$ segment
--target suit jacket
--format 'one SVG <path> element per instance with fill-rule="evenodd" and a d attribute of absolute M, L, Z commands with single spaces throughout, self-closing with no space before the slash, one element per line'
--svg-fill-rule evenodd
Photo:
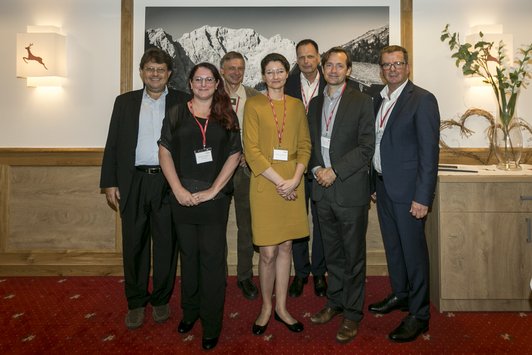
<path fill-rule="evenodd" d="M 347 207 L 364 205 L 369 203 L 370 192 L 369 177 L 369 165 L 373 156 L 375 144 L 374 116 L 371 98 L 364 94 L 352 88 L 347 86 L 339 102 L 332 130 L 329 152 L 332 167 L 338 176 L 330 189 L 334 189 L 335 201 L 341 206 Z M 324 95 L 312 99 L 309 108 L 308 117 L 312 146 L 312 152 L 309 164 L 309 170 L 317 166 L 325 167 L 321 151 L 321 124 Z M 315 201 L 320 201 L 323 196 L 325 189 L 314 180 L 313 185 L 312 196 Z"/>
<path fill-rule="evenodd" d="M 118 187 L 121 195 L 120 208 L 122 212 L 127 202 L 133 175 L 135 171 L 135 156 L 138 136 L 139 124 L 139 118 L 143 92 L 143 88 L 122 94 L 117 97 L 115 101 L 110 123 L 102 164 L 100 184 L 100 188 Z M 187 100 L 190 96 L 186 93 L 174 90 L 169 88 L 166 98 L 165 111 L 168 112 L 169 108 L 179 103 Z"/>
<path fill-rule="evenodd" d="M 437 101 L 433 94 L 415 85 L 409 81 L 400 95 L 388 119 L 380 145 L 381 163 L 384 185 L 389 196 L 394 202 L 403 203 L 409 203 L 415 201 L 429 207 L 432 202 L 436 185 L 438 169 L 439 153 L 440 116 Z M 379 95 L 374 98 L 374 109 L 376 115 L 382 102 L 382 97 Z"/>

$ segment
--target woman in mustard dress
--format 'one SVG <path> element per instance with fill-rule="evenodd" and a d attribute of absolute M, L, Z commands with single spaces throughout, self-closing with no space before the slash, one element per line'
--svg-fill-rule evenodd
<path fill-rule="evenodd" d="M 248 98 L 245 105 L 243 129 L 245 159 L 253 172 L 250 183 L 250 202 L 252 221 L 253 242 L 260 247 L 259 276 L 263 301 L 261 311 L 252 328 L 253 333 L 257 335 L 264 333 L 273 310 L 276 320 L 287 326 L 290 331 L 299 332 L 303 330 L 303 325 L 290 315 L 286 307 L 286 300 L 290 273 L 292 240 L 309 236 L 309 229 L 305 203 L 304 185 L 302 180 L 310 155 L 311 144 L 304 107 L 301 101 L 284 94 L 284 86 L 288 76 L 289 64 L 285 57 L 275 52 L 266 56 L 261 62 L 262 75 L 267 87 L 267 94 Z M 275 309 L 273 309 L 272 297 L 275 286 Z"/>

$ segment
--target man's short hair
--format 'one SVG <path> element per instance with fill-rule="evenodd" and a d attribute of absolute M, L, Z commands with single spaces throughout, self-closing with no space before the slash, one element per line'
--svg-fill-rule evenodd
<path fill-rule="evenodd" d="M 323 68 L 332 53 L 342 53 L 346 55 L 346 64 L 348 69 L 352 68 L 352 61 L 350 55 L 344 48 L 340 47 L 332 47 L 322 56 L 322 60 L 321 64 Z"/>
<path fill-rule="evenodd" d="M 405 63 L 408 63 L 408 53 L 406 49 L 405 48 L 398 45 L 391 45 L 385 47 L 381 49 L 379 57 L 379 64 L 382 64 L 382 60 L 383 54 L 391 53 L 396 52 L 402 52 Z"/>
<path fill-rule="evenodd" d="M 241 53 L 234 51 L 229 51 L 221 58 L 220 63 L 220 68 L 222 68 L 224 63 L 230 60 L 235 59 L 240 59 L 245 62 L 243 55 Z"/>
<path fill-rule="evenodd" d="M 140 70 L 144 69 L 144 66 L 149 62 L 154 62 L 158 64 L 166 64 L 169 71 L 173 71 L 173 62 L 172 58 L 168 53 L 157 47 L 152 47 L 145 51 L 141 59 L 140 64 Z"/>
<path fill-rule="evenodd" d="M 319 52 L 318 44 L 313 40 L 311 39 L 304 39 L 300 41 L 299 41 L 296 46 L 296 53 L 299 48 L 300 47 L 304 45 L 312 45 L 315 49 L 318 54 Z"/>

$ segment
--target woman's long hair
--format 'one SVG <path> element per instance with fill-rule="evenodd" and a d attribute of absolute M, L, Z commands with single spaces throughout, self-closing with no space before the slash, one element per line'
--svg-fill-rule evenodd
<path fill-rule="evenodd" d="M 239 130 L 238 119 L 237 119 L 232 107 L 230 98 L 224 88 L 224 82 L 216 67 L 212 64 L 207 62 L 203 62 L 197 64 L 191 69 L 188 80 L 189 89 L 193 92 L 191 87 L 191 83 L 197 71 L 200 67 L 210 70 L 215 78 L 217 85 L 212 100 L 210 118 L 218 122 L 227 130 Z"/>

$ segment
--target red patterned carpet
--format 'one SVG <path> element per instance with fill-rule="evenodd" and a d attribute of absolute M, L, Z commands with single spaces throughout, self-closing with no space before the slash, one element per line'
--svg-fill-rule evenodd
<path fill-rule="evenodd" d="M 172 315 L 165 324 L 156 324 L 151 317 L 151 308 L 147 308 L 145 323 L 140 329 L 128 331 L 123 323 L 126 306 L 121 277 L 5 277 L 0 279 L 0 354 L 137 354 L 149 352 L 155 354 L 201 354 L 201 327 L 199 321 L 190 334 L 182 335 L 175 330 L 181 314 L 179 307 L 179 291 L 171 299 Z M 433 308 L 429 332 L 412 343 L 396 344 L 386 340 L 387 333 L 397 325 L 404 314 L 397 312 L 384 316 L 377 316 L 367 313 L 361 324 L 357 338 L 347 345 L 336 344 L 335 335 L 341 318 L 336 318 L 327 325 L 317 326 L 310 323 L 309 316 L 323 306 L 324 299 L 314 296 L 311 281 L 306 287 L 302 297 L 288 300 L 290 312 L 305 324 L 303 333 L 294 334 L 272 319 L 264 336 L 251 335 L 251 327 L 260 307 L 260 300 L 248 301 L 239 293 L 234 276 L 228 280 L 224 325 L 218 346 L 208 353 L 217 354 L 446 354 L 452 353 L 471 354 L 490 354 L 509 353 L 532 354 L 532 314 L 528 312 L 504 312 L 439 313 Z M 389 289 L 387 277 L 368 277 L 366 297 L 367 304 L 387 296 Z"/>

